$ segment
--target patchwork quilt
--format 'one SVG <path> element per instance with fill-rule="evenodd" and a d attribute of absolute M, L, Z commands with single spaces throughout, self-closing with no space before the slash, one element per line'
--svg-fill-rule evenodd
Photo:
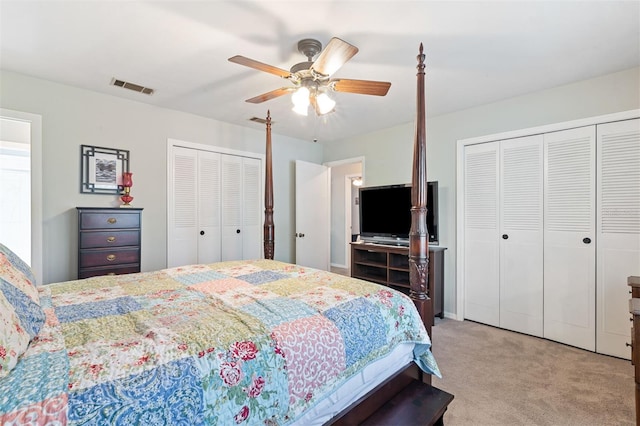
<path fill-rule="evenodd" d="M 414 342 L 414 360 L 428 373 L 440 375 L 430 350 L 430 340 L 411 300 L 402 293 L 361 280 L 271 260 L 256 260 L 185 266 L 153 272 L 115 276 L 105 276 L 38 287 L 39 302 L 45 315 L 44 324 L 8 376 L 0 378 L 0 424 L 160 424 L 183 425 L 214 424 L 289 424 L 350 377 L 403 342 Z"/>

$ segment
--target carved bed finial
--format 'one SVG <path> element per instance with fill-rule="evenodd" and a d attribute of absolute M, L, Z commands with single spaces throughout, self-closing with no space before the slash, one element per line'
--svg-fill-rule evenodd
<path fill-rule="evenodd" d="M 419 63 L 417 67 L 420 69 L 424 70 L 424 65 L 425 55 L 423 52 L 423 45 L 424 44 L 420 43 L 419 51 L 419 55 L 417 57 Z"/>
<path fill-rule="evenodd" d="M 271 130 L 271 120 L 270 111 L 268 109 L 266 121 L 266 131 L 265 180 L 265 219 L 263 232 L 264 238 L 264 255 L 265 259 L 274 259 L 275 226 L 273 219 L 273 188 L 272 165 L 272 153 Z"/>

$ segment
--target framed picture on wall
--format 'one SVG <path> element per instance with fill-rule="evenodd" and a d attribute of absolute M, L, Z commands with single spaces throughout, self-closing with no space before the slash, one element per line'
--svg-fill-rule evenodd
<path fill-rule="evenodd" d="M 81 145 L 81 193 L 120 194 L 123 189 L 122 182 L 122 174 L 129 171 L 129 151 L 117 149 L 85 145 Z"/>

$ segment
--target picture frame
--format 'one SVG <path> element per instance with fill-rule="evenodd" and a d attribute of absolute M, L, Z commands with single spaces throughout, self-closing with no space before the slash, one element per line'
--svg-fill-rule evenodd
<path fill-rule="evenodd" d="M 124 188 L 122 185 L 122 174 L 129 171 L 129 151 L 125 150 L 110 148 L 87 145 L 81 145 L 81 193 L 108 194 L 120 194 Z"/>

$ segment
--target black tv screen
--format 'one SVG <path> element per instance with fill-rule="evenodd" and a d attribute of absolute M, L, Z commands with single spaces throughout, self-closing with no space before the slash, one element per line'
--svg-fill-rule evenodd
<path fill-rule="evenodd" d="M 388 186 L 364 187 L 359 189 L 360 233 L 361 240 L 374 241 L 403 244 L 407 243 L 411 226 L 411 185 L 389 185 Z M 438 232 L 437 181 L 428 182 L 427 191 L 427 227 L 429 235 L 429 242 L 438 244 Z"/>

